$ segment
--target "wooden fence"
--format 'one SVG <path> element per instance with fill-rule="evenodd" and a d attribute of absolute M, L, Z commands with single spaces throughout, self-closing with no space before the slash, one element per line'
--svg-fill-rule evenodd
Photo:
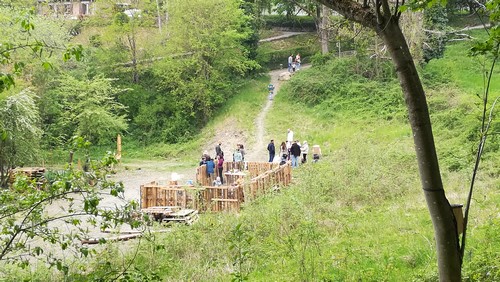
<path fill-rule="evenodd" d="M 236 184 L 230 181 L 226 181 L 226 177 L 225 173 L 231 172 L 238 171 L 245 173 L 248 177 L 253 178 L 270 170 L 280 167 L 278 163 L 258 162 L 243 162 L 239 164 L 232 162 L 225 162 L 223 166 L 223 173 L 222 178 L 219 174 L 217 167 L 214 171 L 214 174 L 209 177 L 206 169 L 206 165 L 198 166 L 196 174 L 196 182 L 203 186 L 208 186 L 213 185 L 213 181 L 218 177 L 224 180 L 224 185 L 231 185 Z"/>
<path fill-rule="evenodd" d="M 157 181 L 142 185 L 140 190 L 141 196 L 141 209 L 159 206 L 177 206 L 183 208 L 196 209 L 200 211 L 220 212 L 223 211 L 239 211 L 243 202 L 251 200 L 275 188 L 289 185 L 291 180 L 291 167 L 289 162 L 283 165 L 268 163 L 247 163 L 245 172 L 238 175 L 237 180 L 235 185 L 226 181 L 225 185 L 217 187 L 211 186 L 207 176 L 205 166 L 199 167 L 197 177 L 199 186 L 181 185 L 160 185 Z"/>
<path fill-rule="evenodd" d="M 243 185 L 235 186 L 222 186 L 218 187 L 208 186 L 197 187 L 191 186 L 167 185 L 159 185 L 156 181 L 151 183 L 142 185 L 140 190 L 141 196 L 141 209 L 160 206 L 177 206 L 183 208 L 196 209 L 200 211 L 210 211 L 214 212 L 227 211 L 239 211 L 241 204 L 244 200 Z"/>

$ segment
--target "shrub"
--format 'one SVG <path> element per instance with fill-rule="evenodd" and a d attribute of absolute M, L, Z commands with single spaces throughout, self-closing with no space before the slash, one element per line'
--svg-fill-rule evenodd
<path fill-rule="evenodd" d="M 303 31 L 316 31 L 316 25 L 313 17 L 307 16 L 295 16 L 289 17 L 282 15 L 267 15 L 262 17 L 265 22 L 266 28 L 284 28 L 292 30 Z"/>

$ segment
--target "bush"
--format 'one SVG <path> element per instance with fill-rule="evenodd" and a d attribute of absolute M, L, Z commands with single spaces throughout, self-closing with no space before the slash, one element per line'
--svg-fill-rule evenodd
<path fill-rule="evenodd" d="M 283 15 L 267 15 L 262 17 L 265 23 L 266 28 L 283 28 L 291 30 L 300 31 L 316 31 L 316 25 L 313 17 L 309 16 L 299 16 L 287 17 Z"/>

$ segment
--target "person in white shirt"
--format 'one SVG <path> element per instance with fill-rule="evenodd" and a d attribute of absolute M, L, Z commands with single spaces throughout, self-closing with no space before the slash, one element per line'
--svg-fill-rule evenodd
<path fill-rule="evenodd" d="M 288 129 L 287 136 L 287 140 L 286 138 L 287 142 L 288 142 L 292 143 L 294 141 L 293 136 L 294 134 L 292 130 L 290 129 Z"/>

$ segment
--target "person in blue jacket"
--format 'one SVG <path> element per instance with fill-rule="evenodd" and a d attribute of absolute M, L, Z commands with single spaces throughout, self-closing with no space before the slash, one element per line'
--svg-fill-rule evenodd
<path fill-rule="evenodd" d="M 215 164 L 213 160 L 209 156 L 206 162 L 207 176 L 210 177 L 214 174 L 215 170 Z"/>

